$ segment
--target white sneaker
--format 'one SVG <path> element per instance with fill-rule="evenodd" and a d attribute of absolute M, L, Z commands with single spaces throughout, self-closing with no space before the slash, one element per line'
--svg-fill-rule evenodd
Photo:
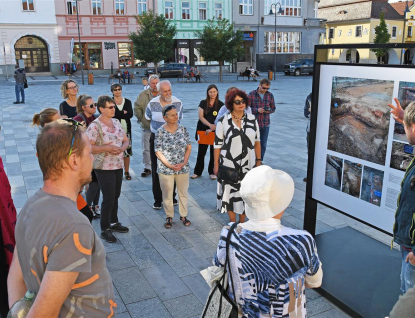
<path fill-rule="evenodd" d="M 210 177 L 211 180 L 216 180 L 217 178 L 217 176 L 213 174 L 211 174 Z"/>

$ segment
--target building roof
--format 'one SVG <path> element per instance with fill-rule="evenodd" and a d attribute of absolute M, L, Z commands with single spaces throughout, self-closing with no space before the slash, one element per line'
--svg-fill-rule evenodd
<path fill-rule="evenodd" d="M 322 19 L 325 19 L 329 22 L 335 22 L 355 20 L 361 20 L 374 18 L 375 19 L 379 19 L 381 11 L 385 13 L 385 19 L 397 20 L 401 20 L 402 16 L 387 2 L 383 1 L 362 1 L 351 3 L 319 8 L 318 17 Z M 337 2 L 345 2 L 344 0 L 336 1 Z M 327 1 L 333 1 L 331 0 L 324 0 Z"/>
<path fill-rule="evenodd" d="M 403 18 L 404 10 L 405 12 L 407 2 L 405 1 L 401 1 L 397 2 L 391 3 L 390 4 Z M 408 8 L 410 8 L 414 3 L 414 1 L 408 1 Z"/>
<path fill-rule="evenodd" d="M 318 5 L 319 10 L 321 8 L 337 6 L 351 4 L 355 3 L 359 3 L 371 1 L 372 0 L 320 0 L 320 1 Z M 383 2 L 388 2 L 388 0 L 378 0 L 376 1 Z"/>

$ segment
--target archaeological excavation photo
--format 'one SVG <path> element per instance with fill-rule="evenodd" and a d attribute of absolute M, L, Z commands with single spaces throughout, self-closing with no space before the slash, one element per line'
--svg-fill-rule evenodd
<path fill-rule="evenodd" d="M 383 165 L 385 164 L 389 126 L 390 122 L 390 110 L 388 103 L 392 103 L 392 98 L 394 82 L 392 81 L 345 77 L 333 77 L 332 82 L 328 144 L 328 149 L 334 151 L 364 160 Z"/>
<path fill-rule="evenodd" d="M 357 198 L 359 198 L 360 191 L 361 185 L 362 169 L 362 165 L 357 163 L 352 162 L 344 159 L 344 165 L 343 176 L 342 187 L 341 191 Z"/>
<path fill-rule="evenodd" d="M 342 159 L 335 156 L 329 155 L 327 155 L 326 167 L 325 176 L 325 185 L 337 190 L 340 190 L 341 186 L 342 171 L 343 165 L 343 161 Z"/>
<path fill-rule="evenodd" d="M 384 175 L 383 171 L 366 166 L 364 166 L 363 169 L 362 187 L 361 194 L 361 199 L 374 205 L 380 206 L 381 202 L 383 183 Z"/>
<path fill-rule="evenodd" d="M 392 141 L 392 150 L 391 154 L 390 167 L 398 170 L 405 171 L 406 169 L 409 165 L 413 157 L 413 146 L 404 143 Z"/>
<path fill-rule="evenodd" d="M 412 102 L 415 101 L 415 83 L 413 82 L 406 82 L 400 81 L 399 84 L 398 99 L 400 103 L 402 108 L 405 110 L 408 105 Z M 407 138 L 406 137 L 404 129 L 403 124 L 396 122 L 395 121 L 393 139 L 399 141 L 408 142 Z"/>

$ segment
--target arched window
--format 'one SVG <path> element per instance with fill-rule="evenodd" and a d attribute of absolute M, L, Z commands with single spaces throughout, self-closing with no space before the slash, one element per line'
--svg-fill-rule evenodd
<path fill-rule="evenodd" d="M 44 40 L 36 36 L 28 35 L 19 39 L 15 44 L 16 65 L 18 64 L 18 60 L 23 59 L 25 64 L 25 72 L 50 72 L 49 63 L 49 57 L 47 44 Z"/>

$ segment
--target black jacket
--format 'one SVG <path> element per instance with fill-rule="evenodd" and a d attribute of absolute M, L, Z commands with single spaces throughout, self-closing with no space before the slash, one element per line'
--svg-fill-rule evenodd
<path fill-rule="evenodd" d="M 130 100 L 125 98 L 123 109 L 120 111 L 116 105 L 115 109 L 115 113 L 114 118 L 118 119 L 121 123 L 122 118 L 123 119 L 126 121 L 127 127 L 127 132 L 131 137 L 131 122 L 130 120 L 133 116 L 133 111 L 132 104 Z M 127 111 L 126 115 L 125 113 L 124 115 L 124 111 Z"/>

